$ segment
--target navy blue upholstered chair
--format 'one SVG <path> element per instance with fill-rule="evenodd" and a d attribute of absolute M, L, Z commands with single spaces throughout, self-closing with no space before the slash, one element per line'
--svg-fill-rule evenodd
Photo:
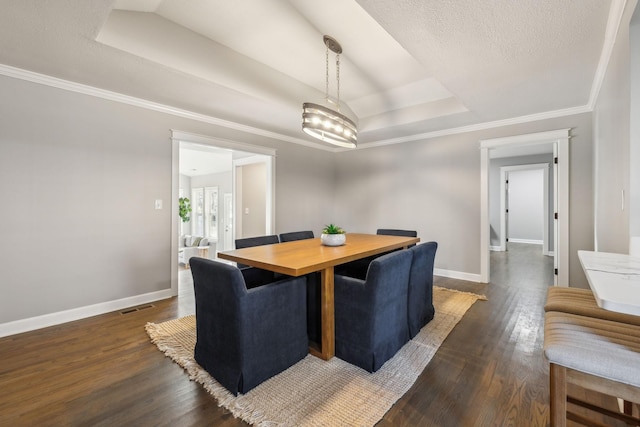
<path fill-rule="evenodd" d="M 407 318 L 407 302 L 410 271 L 413 253 L 407 249 L 385 255 L 372 261 L 367 272 L 366 280 L 336 275 L 335 279 L 335 351 L 337 357 L 371 372 L 375 372 L 403 346 L 410 339 Z"/>
<path fill-rule="evenodd" d="M 280 233 L 280 242 L 284 242 L 295 241 L 299 240 L 312 239 L 315 237 L 313 231 L 295 231 L 297 232 Z"/>
<path fill-rule="evenodd" d="M 321 318 L 320 295 L 320 273 L 312 273 L 307 276 L 307 331 L 310 340 L 319 344 L 321 337 Z M 313 231 L 297 231 L 297 232 L 280 233 L 280 241 L 283 242 L 311 239 L 315 238 Z"/>
<path fill-rule="evenodd" d="M 417 237 L 417 231 L 413 230 L 393 229 L 377 229 L 376 235 L 391 235 L 396 236 L 413 237 Z M 412 247 L 416 245 L 414 243 L 413 245 L 409 245 L 409 247 Z"/>
<path fill-rule="evenodd" d="M 372 260 L 385 254 L 385 253 L 360 259 L 336 266 L 335 270 L 336 274 L 343 275 L 364 280 L 366 276 L 368 267 Z M 417 231 L 413 230 L 391 229 L 377 229 L 376 235 L 391 235 L 409 237 L 417 237 Z M 407 246 L 410 247 L 416 246 L 415 244 Z"/>
<path fill-rule="evenodd" d="M 438 245 L 437 242 L 428 242 L 413 247 L 409 249 L 413 254 L 409 283 L 408 296 L 408 320 L 410 337 L 412 338 L 416 336 L 423 326 L 433 319 L 435 312 L 433 304 L 433 279 L 434 261 Z"/>
<path fill-rule="evenodd" d="M 272 282 L 283 277 L 271 271 L 248 266 L 248 265 L 237 263 L 237 267 L 241 269 L 248 288 L 252 288 L 263 284 Z M 235 239 L 235 245 L 236 249 L 279 243 L 279 239 L 277 235 L 267 235 L 265 236 L 260 236 L 247 238 Z"/>
<path fill-rule="evenodd" d="M 196 326 L 197 340 L 195 348 L 195 360 L 221 384 L 235 395 L 247 392 L 269 378 L 289 368 L 308 354 L 308 339 L 306 329 L 306 281 L 304 277 L 286 279 L 247 290 L 241 270 L 231 265 L 196 257 L 191 260 L 191 269 L 194 282 L 196 309 Z"/>
<path fill-rule="evenodd" d="M 264 236 L 259 236 L 247 238 L 235 239 L 235 245 L 236 249 L 240 249 L 257 246 L 272 244 L 276 244 L 280 242 L 277 235 L 268 235 Z M 242 264 L 237 264 L 238 268 L 244 268 L 249 266 Z"/>

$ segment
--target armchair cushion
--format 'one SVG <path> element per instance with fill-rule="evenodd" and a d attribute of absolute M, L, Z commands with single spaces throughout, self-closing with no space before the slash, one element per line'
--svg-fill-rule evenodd
<path fill-rule="evenodd" d="M 245 393 L 269 378 L 283 371 L 305 357 L 308 352 L 308 340 L 306 330 L 306 278 L 291 278 L 248 289 L 240 270 L 235 266 L 195 257 L 191 265 L 194 282 L 196 305 L 196 328 L 197 340 L 195 350 L 195 360 L 227 389 L 234 394 Z"/>
<path fill-rule="evenodd" d="M 412 258 L 412 252 L 403 249 L 372 260 L 365 280 L 335 275 L 335 348 L 337 357 L 371 372 L 376 371 L 402 347 L 409 339 L 407 316 L 408 285 Z"/>

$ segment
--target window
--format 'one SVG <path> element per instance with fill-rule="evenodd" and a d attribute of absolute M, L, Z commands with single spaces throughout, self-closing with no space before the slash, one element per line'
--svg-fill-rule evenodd
<path fill-rule="evenodd" d="M 192 188 L 192 216 L 191 220 L 192 230 L 192 234 L 196 236 L 202 236 L 212 240 L 218 240 L 218 187 Z"/>

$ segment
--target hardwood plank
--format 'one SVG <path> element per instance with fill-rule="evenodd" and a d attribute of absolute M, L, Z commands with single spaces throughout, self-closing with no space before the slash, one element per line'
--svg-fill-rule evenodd
<path fill-rule="evenodd" d="M 0 425 L 23 426 L 79 425 L 104 426 L 239 426 L 246 425 L 224 409 L 197 384 L 189 380 L 183 369 L 159 352 L 149 340 L 144 330 L 145 322 L 160 322 L 193 313 L 195 308 L 189 270 L 180 271 L 180 296 L 155 303 L 155 307 L 123 315 L 117 312 L 0 339 Z M 501 253 L 492 254 L 492 284 L 480 284 L 436 276 L 435 285 L 484 294 L 489 300 L 477 302 L 454 329 L 411 389 L 395 404 L 378 426 L 547 426 L 549 422 L 549 367 L 542 354 L 543 306 L 552 271 L 549 258 L 529 253 L 530 247 L 516 248 L 507 256 Z M 581 399 L 616 409 L 617 403 L 614 398 L 579 389 L 569 389 L 570 393 Z M 573 411 L 594 420 L 602 420 L 576 407 Z M 569 420 L 568 427 L 577 425 Z"/>

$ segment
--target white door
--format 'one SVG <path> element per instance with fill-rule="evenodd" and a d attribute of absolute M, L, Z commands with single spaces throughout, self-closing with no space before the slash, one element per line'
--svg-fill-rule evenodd
<path fill-rule="evenodd" d="M 233 212 L 232 193 L 224 193 L 223 212 L 224 231 L 223 240 L 223 247 L 219 250 L 229 250 L 233 249 Z"/>

